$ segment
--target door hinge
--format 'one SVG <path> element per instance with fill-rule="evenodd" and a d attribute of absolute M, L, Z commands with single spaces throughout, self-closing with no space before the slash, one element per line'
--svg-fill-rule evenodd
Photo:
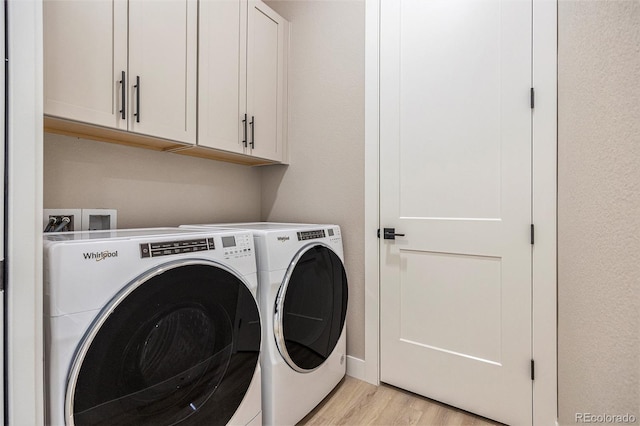
<path fill-rule="evenodd" d="M 531 361 L 531 379 L 532 381 L 535 380 L 535 363 L 533 359 Z"/>
<path fill-rule="evenodd" d="M 531 224 L 530 231 L 530 241 L 531 245 L 534 245 L 535 241 L 535 236 L 534 238 L 535 233 L 534 228 L 534 224 Z"/>
<path fill-rule="evenodd" d="M 380 238 L 380 230 L 378 227 L 377 232 L 377 238 Z"/>
<path fill-rule="evenodd" d="M 531 109 L 534 109 L 535 105 L 535 95 L 534 88 L 531 88 L 530 91 L 530 105 Z"/>

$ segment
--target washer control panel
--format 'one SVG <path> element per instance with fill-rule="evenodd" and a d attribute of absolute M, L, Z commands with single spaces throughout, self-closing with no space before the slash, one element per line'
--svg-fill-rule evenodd
<path fill-rule="evenodd" d="M 235 235 L 223 236 L 221 238 L 223 251 L 225 258 L 236 258 L 248 256 L 252 256 L 252 238 L 251 234 L 239 234 Z"/>
<path fill-rule="evenodd" d="M 215 245 L 214 238 L 204 238 L 200 239 L 178 240 L 146 243 L 140 244 L 140 252 L 142 258 L 148 258 L 162 256 L 195 252 L 215 249 Z"/>

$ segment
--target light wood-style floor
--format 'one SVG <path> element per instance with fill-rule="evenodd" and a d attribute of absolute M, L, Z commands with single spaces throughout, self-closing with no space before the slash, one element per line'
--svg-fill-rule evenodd
<path fill-rule="evenodd" d="M 394 387 L 384 384 L 378 387 L 347 376 L 342 381 L 325 399 L 322 403 L 304 418 L 298 425 L 417 425 L 440 426 L 495 426 L 500 424 L 492 421 Z"/>

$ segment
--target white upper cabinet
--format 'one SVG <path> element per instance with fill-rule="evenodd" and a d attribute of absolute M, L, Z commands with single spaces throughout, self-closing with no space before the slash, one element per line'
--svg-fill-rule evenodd
<path fill-rule="evenodd" d="M 253 0 L 222 0 L 200 2 L 199 100 L 198 120 L 199 124 L 198 145 L 222 149 L 278 162 L 284 161 L 285 101 L 286 88 L 285 79 L 287 22 L 262 2 Z"/>
<path fill-rule="evenodd" d="M 262 2 L 254 0 L 250 0 L 248 16 L 247 80 L 247 109 L 249 117 L 249 147 L 252 155 L 273 160 L 281 160 L 283 155 L 283 130 L 285 123 L 283 103 L 284 85 L 285 41 L 285 31 L 286 21 Z"/>
<path fill-rule="evenodd" d="M 127 120 L 122 118 L 122 72 L 127 72 L 127 2 L 122 0 L 88 2 L 78 1 L 47 1 L 43 2 L 44 26 L 44 111 L 47 115 L 127 130 Z"/>
<path fill-rule="evenodd" d="M 196 143 L 197 71 L 197 0 L 166 0 L 160 1 L 138 0 L 129 0 L 129 106 L 129 131 L 185 142 Z"/>
<path fill-rule="evenodd" d="M 243 120 L 246 112 L 246 24 L 247 2 L 236 0 L 220 0 L 200 2 L 199 21 L 199 86 L 198 113 L 198 145 L 217 148 L 237 153 L 244 153 L 246 137 Z"/>
<path fill-rule="evenodd" d="M 288 22 L 259 0 L 46 0 L 44 4 L 44 98 L 45 130 L 58 133 L 246 164 L 269 164 L 286 161 L 286 95 Z"/>
<path fill-rule="evenodd" d="M 44 1 L 44 36 L 45 66 L 44 111 L 47 115 L 188 143 L 196 143 L 197 25 L 197 0 L 171 0 L 155 1 L 133 0 L 111 0 L 79 1 Z"/>

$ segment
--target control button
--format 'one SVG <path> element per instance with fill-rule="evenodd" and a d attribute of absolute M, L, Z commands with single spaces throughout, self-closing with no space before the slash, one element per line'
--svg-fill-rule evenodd
<path fill-rule="evenodd" d="M 143 258 L 150 258 L 151 256 L 150 250 L 149 248 L 149 244 L 140 244 L 141 256 Z"/>

